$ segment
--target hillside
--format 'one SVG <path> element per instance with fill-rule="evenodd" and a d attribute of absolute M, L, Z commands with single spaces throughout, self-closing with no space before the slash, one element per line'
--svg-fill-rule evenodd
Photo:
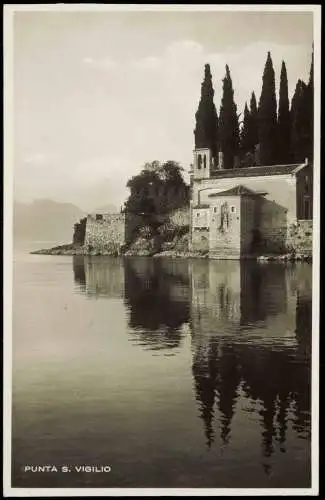
<path fill-rule="evenodd" d="M 103 206 L 95 208 L 96 209 L 92 210 L 92 213 L 99 213 L 97 214 L 104 213 L 117 213 L 121 210 L 112 204 L 108 204 Z"/>
<path fill-rule="evenodd" d="M 40 199 L 28 204 L 15 202 L 14 207 L 14 225 L 13 229 L 14 233 L 14 237 L 16 241 L 26 240 L 33 241 L 56 241 L 58 244 L 72 241 L 73 229 L 74 223 L 86 214 L 78 207 L 69 203 L 61 203 L 46 199 Z"/>

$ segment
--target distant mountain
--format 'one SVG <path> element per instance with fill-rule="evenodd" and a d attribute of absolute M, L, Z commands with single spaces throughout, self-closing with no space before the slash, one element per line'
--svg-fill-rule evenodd
<path fill-rule="evenodd" d="M 92 211 L 92 213 L 116 213 L 120 212 L 120 208 L 118 208 L 114 205 L 112 204 L 108 204 L 97 208 Z"/>
<path fill-rule="evenodd" d="M 57 244 L 68 243 L 72 241 L 74 223 L 86 215 L 84 211 L 72 204 L 68 203 L 61 203 L 46 199 L 39 199 L 29 204 L 23 203 L 15 202 L 14 207 L 14 236 L 15 240 L 21 240 L 46 241 L 57 242 Z"/>

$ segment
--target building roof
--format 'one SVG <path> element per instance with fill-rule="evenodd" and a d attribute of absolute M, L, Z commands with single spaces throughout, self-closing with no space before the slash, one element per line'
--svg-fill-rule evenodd
<path fill-rule="evenodd" d="M 228 169 L 213 170 L 211 173 L 211 178 L 226 178 L 259 176 L 280 175 L 290 174 L 294 174 L 306 166 L 308 164 L 292 164 L 288 165 L 281 165 L 261 166 L 245 167 L 233 169 Z"/>
<path fill-rule="evenodd" d="M 223 196 L 255 196 L 253 197 L 264 195 L 268 193 L 264 192 L 258 192 L 250 189 L 242 185 L 238 185 L 234 187 L 220 192 L 214 193 L 212 193 L 208 195 L 209 198 Z"/>

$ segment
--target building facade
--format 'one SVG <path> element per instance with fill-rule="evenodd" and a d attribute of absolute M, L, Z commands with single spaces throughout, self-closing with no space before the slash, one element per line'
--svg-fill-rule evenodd
<path fill-rule="evenodd" d="M 313 206 L 313 169 L 307 160 L 302 164 L 262 166 L 222 169 L 222 159 L 219 159 L 219 166 L 215 165 L 210 149 L 204 148 L 194 150 L 194 164 L 191 173 L 191 205 L 190 244 L 192 250 L 207 251 L 211 255 L 227 258 L 239 258 L 245 255 L 268 252 L 273 253 L 283 252 L 293 248 L 311 250 L 311 241 Z"/>

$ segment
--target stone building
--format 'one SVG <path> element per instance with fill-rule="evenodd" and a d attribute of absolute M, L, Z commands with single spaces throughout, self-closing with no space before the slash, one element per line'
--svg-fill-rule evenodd
<path fill-rule="evenodd" d="M 192 250 L 205 250 L 212 256 L 219 256 L 225 258 L 238 258 L 246 255 L 267 252 L 283 252 L 291 249 L 311 251 L 312 243 L 313 181 L 313 167 L 307 160 L 302 164 L 260 166 L 226 169 L 222 169 L 222 157 L 216 165 L 209 148 L 203 148 L 194 150 L 194 162 L 191 174 L 191 226 L 190 244 Z"/>

